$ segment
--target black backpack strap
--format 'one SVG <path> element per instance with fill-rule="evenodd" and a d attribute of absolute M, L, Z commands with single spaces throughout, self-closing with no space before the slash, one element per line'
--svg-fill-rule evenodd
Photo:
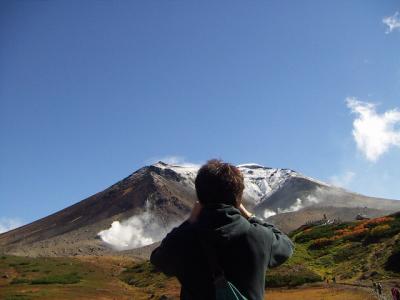
<path fill-rule="evenodd" d="M 206 256 L 209 268 L 212 274 L 213 282 L 214 280 L 214 285 L 217 287 L 225 286 L 227 282 L 224 272 L 221 266 L 219 265 L 217 256 L 215 248 L 203 237 L 201 235 L 198 231 L 197 235 L 203 250 Z"/>

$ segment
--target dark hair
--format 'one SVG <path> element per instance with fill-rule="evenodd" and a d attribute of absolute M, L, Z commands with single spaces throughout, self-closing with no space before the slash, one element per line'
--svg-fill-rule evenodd
<path fill-rule="evenodd" d="M 196 191 L 199 202 L 203 204 L 210 203 L 222 203 L 232 205 L 240 204 L 244 188 L 244 181 L 243 176 L 238 168 L 230 164 L 217 159 L 211 159 L 199 169 L 195 182 Z"/>

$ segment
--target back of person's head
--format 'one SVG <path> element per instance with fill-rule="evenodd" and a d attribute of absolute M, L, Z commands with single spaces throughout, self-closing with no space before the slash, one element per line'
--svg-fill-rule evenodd
<path fill-rule="evenodd" d="M 214 203 L 220 203 L 237 206 L 240 204 L 244 188 L 244 181 L 243 176 L 238 168 L 228 163 L 223 162 L 222 160 L 213 159 L 210 160 L 199 169 L 195 182 L 196 191 L 199 202 L 203 204 Z"/>

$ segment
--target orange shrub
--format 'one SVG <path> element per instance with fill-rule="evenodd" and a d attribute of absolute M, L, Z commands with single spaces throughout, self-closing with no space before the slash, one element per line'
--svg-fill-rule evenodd
<path fill-rule="evenodd" d="M 375 225 L 387 222 L 393 221 L 395 219 L 392 217 L 384 216 L 386 217 L 381 217 L 373 219 L 367 220 L 365 221 L 365 225 L 369 225 L 371 224 Z"/>
<path fill-rule="evenodd" d="M 363 226 L 359 226 L 359 225 L 352 229 L 347 229 L 339 230 L 335 231 L 336 235 L 332 238 L 336 240 L 342 238 L 352 236 L 356 236 L 364 234 L 368 232 L 368 228 L 364 228 Z"/>
<path fill-rule="evenodd" d="M 394 218 L 385 216 L 386 217 L 381 217 L 373 219 L 367 220 L 359 221 L 355 227 L 351 228 L 340 229 L 335 231 L 335 235 L 332 239 L 339 239 L 344 237 L 357 236 L 362 235 L 368 232 L 369 231 L 369 227 L 375 227 L 369 225 L 379 225 L 372 229 L 373 230 L 379 227 L 379 229 L 376 229 L 375 234 L 377 235 L 391 228 L 388 224 L 382 224 L 383 223 L 389 222 L 394 220 Z"/>
<path fill-rule="evenodd" d="M 335 231 L 335 236 L 332 238 L 337 239 L 338 239 L 342 237 L 343 236 L 347 235 L 351 233 L 351 230 L 347 229 L 340 229 Z"/>
<path fill-rule="evenodd" d="M 318 249 L 326 246 L 332 244 L 333 240 L 332 238 L 321 238 L 314 240 L 310 246 L 310 247 L 314 249 Z"/>

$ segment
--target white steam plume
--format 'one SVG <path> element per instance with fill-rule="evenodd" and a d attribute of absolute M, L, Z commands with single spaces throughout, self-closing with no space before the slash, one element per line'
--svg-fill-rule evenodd
<path fill-rule="evenodd" d="M 277 214 L 297 211 L 306 207 L 320 203 L 321 199 L 321 193 L 323 193 L 322 189 L 317 188 L 314 194 L 310 194 L 305 197 L 304 199 L 298 198 L 296 200 L 293 204 L 286 208 L 278 208 L 274 211 L 269 209 L 265 209 L 263 214 L 264 218 L 268 218 Z"/>
<path fill-rule="evenodd" d="M 132 249 L 142 247 L 156 242 L 162 240 L 167 233 L 175 226 L 179 223 L 171 223 L 167 225 L 161 223 L 159 219 L 155 217 L 151 211 L 147 201 L 146 206 L 146 210 L 141 214 L 133 216 L 126 220 L 121 221 L 114 221 L 109 229 L 103 230 L 98 233 L 98 235 L 106 244 L 119 251 Z"/>
<path fill-rule="evenodd" d="M 349 187 L 350 183 L 352 182 L 356 175 L 356 173 L 352 171 L 347 171 L 339 175 L 335 175 L 330 177 L 330 178 L 329 182 L 335 186 L 343 188 Z"/>
<path fill-rule="evenodd" d="M 293 204 L 289 207 L 285 209 L 282 209 L 278 208 L 278 213 L 282 213 L 291 212 L 297 211 L 303 208 L 303 203 L 302 199 L 298 198 L 297 198 L 295 203 Z"/>
<path fill-rule="evenodd" d="M 264 212 L 263 216 L 265 217 L 263 218 L 268 218 L 272 216 L 276 215 L 276 212 L 272 211 L 273 210 L 266 209 Z"/>

